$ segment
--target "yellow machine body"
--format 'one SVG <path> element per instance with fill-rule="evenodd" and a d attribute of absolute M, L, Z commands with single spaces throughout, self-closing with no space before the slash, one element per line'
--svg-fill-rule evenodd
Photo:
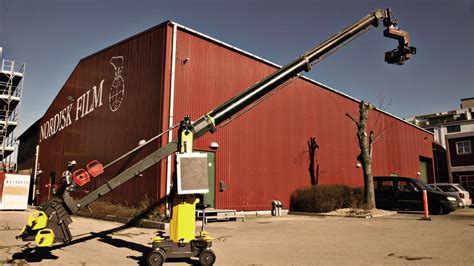
<path fill-rule="evenodd" d="M 193 151 L 193 133 L 190 131 L 186 130 L 182 130 L 180 134 L 180 142 L 181 140 L 180 147 L 180 153 L 189 153 Z"/>
<path fill-rule="evenodd" d="M 42 211 L 35 211 L 29 215 L 27 222 L 27 225 L 24 226 L 20 233 L 20 235 L 21 235 L 25 234 L 27 230 L 39 230 L 45 228 L 47 224 L 48 218 L 46 214 Z"/>
<path fill-rule="evenodd" d="M 48 247 L 52 245 L 54 241 L 55 235 L 52 229 L 41 229 L 37 234 L 35 238 L 35 241 L 38 247 Z"/>
<path fill-rule="evenodd" d="M 32 213 L 31 213 L 28 219 L 27 224 L 32 230 L 37 230 L 45 228 L 47 224 L 48 218 L 46 214 L 42 211 L 36 211 Z"/>
<path fill-rule="evenodd" d="M 179 242 L 188 243 L 196 237 L 195 232 L 195 228 L 196 224 L 195 219 L 196 204 L 199 203 L 199 199 L 198 199 L 193 196 L 188 196 L 184 197 L 179 197 L 173 206 L 172 213 L 172 217 L 170 223 L 170 239 L 174 242 Z"/>
<path fill-rule="evenodd" d="M 200 232 L 199 238 L 205 241 L 212 241 L 214 238 L 209 235 L 209 232 L 202 230 Z"/>
<path fill-rule="evenodd" d="M 46 228 L 48 222 L 48 218 L 44 211 L 36 211 L 31 213 L 27 220 L 27 224 L 20 233 L 20 235 L 24 234 L 27 230 L 30 231 L 37 231 L 35 238 L 35 241 L 38 247 L 48 247 L 52 245 L 54 241 L 55 235 L 53 230 Z"/>

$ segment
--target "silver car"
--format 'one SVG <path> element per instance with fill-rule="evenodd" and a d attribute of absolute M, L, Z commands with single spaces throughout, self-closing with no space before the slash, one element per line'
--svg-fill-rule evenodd
<path fill-rule="evenodd" d="M 428 184 L 436 190 L 441 191 L 448 194 L 458 196 L 461 200 L 462 204 L 460 204 L 460 207 L 464 207 L 469 206 L 472 204 L 472 200 L 470 198 L 469 192 L 465 189 L 459 184 L 455 183 L 436 183 L 432 184 Z"/>

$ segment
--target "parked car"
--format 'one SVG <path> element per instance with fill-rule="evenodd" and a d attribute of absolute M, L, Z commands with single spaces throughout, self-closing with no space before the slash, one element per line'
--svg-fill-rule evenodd
<path fill-rule="evenodd" d="M 450 195 L 456 198 L 458 202 L 458 206 L 459 208 L 463 208 L 465 207 L 465 203 L 462 200 L 457 193 L 456 194 L 452 194 Z M 435 186 L 430 185 L 432 184 L 427 184 L 431 187 L 436 191 L 441 192 L 445 194 L 449 194 L 445 192 L 439 188 Z"/>
<path fill-rule="evenodd" d="M 465 187 L 468 191 L 470 195 L 471 201 L 472 202 L 470 207 L 473 208 L 474 208 L 474 186 L 470 186 L 472 187 Z"/>
<path fill-rule="evenodd" d="M 470 206 L 472 203 L 469 192 L 461 185 L 456 183 L 436 183 L 432 184 L 429 184 L 432 188 L 441 190 L 441 191 L 446 193 L 452 195 L 458 196 L 462 201 L 461 206 L 462 207 Z"/>
<path fill-rule="evenodd" d="M 411 210 L 420 211 L 424 210 L 423 203 L 423 190 L 427 190 L 429 214 L 447 214 L 457 209 L 459 202 L 455 197 L 442 192 L 438 192 L 433 189 L 425 182 L 417 179 L 405 177 L 391 176 L 376 176 L 374 179 L 374 184 L 376 207 L 381 209 L 396 210 Z"/>

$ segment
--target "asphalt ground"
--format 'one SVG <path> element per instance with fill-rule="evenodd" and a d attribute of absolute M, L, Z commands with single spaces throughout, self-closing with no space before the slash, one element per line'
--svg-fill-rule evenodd
<path fill-rule="evenodd" d="M 474 265 L 474 208 L 455 211 L 449 215 L 433 216 L 431 221 L 420 220 L 422 213 L 399 213 L 395 215 L 368 219 L 339 217 L 290 215 L 281 217 L 269 217 L 246 219 L 246 221 L 209 223 L 206 229 L 214 237 L 213 248 L 217 256 L 216 265 Z M 150 238 L 155 230 L 140 228 L 124 228 L 123 224 L 73 216 L 74 222 L 69 226 L 75 239 L 68 245 L 56 245 L 51 248 L 35 249 L 24 247 L 25 243 L 15 238 L 27 220 L 28 212 L 2 211 L 0 215 L 0 264 L 12 265 L 31 264 L 72 265 L 136 265 L 144 262 L 151 246 Z M 181 265 L 198 264 L 197 258 L 192 259 L 167 261 L 164 265 Z"/>

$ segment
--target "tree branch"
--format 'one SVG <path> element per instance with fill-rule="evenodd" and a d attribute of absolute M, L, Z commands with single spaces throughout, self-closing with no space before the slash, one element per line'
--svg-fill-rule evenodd
<path fill-rule="evenodd" d="M 347 118 L 348 116 L 357 126 L 359 123 L 359 121 L 358 121 L 348 113 L 346 113 Z"/>

